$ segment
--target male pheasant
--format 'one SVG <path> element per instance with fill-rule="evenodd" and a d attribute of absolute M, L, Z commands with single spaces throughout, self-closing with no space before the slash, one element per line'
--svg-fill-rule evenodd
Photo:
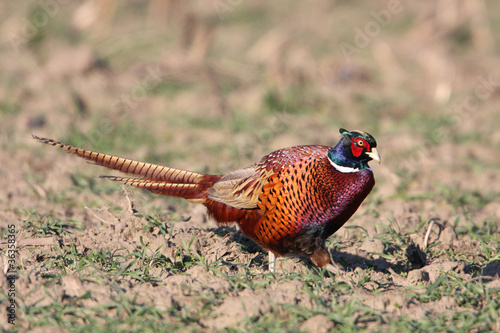
<path fill-rule="evenodd" d="M 220 224 L 236 222 L 244 234 L 269 252 L 271 272 L 274 268 L 274 256 L 307 256 L 316 265 L 336 272 L 325 246 L 325 240 L 342 226 L 354 213 L 375 185 L 373 173 L 367 162 L 373 160 L 380 162 L 376 141 L 370 134 L 360 131 L 348 131 L 340 128 L 342 138 L 335 147 L 316 145 L 304 145 L 281 149 L 267 155 L 251 166 L 221 175 L 210 175 L 161 166 L 79 148 L 49 139 L 32 136 L 40 142 L 59 147 L 71 153 L 102 166 L 136 176 L 132 178 L 105 176 L 101 177 L 148 190 L 157 194 L 180 197 L 192 202 L 205 205 L 210 215 Z"/>

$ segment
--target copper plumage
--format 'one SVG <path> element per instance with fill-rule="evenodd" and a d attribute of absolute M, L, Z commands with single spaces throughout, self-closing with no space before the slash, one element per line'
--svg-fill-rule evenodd
<path fill-rule="evenodd" d="M 205 205 L 210 215 L 220 224 L 236 222 L 243 233 L 276 257 L 296 255 L 309 257 L 318 267 L 330 266 L 330 257 L 325 247 L 325 240 L 336 231 L 349 219 L 372 189 L 375 183 L 372 171 L 366 163 L 372 159 L 380 161 L 374 138 L 365 132 L 355 131 L 350 132 L 340 129 L 343 137 L 335 147 L 316 145 L 306 145 L 280 149 L 265 156 L 258 162 L 246 168 L 220 175 L 212 175 L 177 169 L 96 152 L 68 145 L 49 139 L 33 136 L 37 141 L 61 148 L 96 164 L 134 176 L 133 178 L 110 176 L 101 177 L 148 190 L 161 195 L 181 197 L 191 202 Z"/>

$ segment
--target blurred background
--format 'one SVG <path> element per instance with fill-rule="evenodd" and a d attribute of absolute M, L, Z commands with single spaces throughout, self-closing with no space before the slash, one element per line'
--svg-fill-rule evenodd
<path fill-rule="evenodd" d="M 169 331 L 218 332 L 240 321 L 244 331 L 398 331 L 498 331 L 500 212 L 500 2 L 493 0 L 370 0 L 265 1 L 261 0 L 85 0 L 0 1 L 0 252 L 4 252 L 7 235 L 17 234 L 19 279 L 15 282 L 19 321 L 14 329 L 40 331 L 148 331 Z M 372 163 L 377 185 L 356 213 L 327 243 L 335 261 L 347 267 L 345 274 L 325 278 L 296 260 L 283 260 L 284 275 L 267 272 L 266 255 L 232 228 L 219 228 L 207 218 L 204 207 L 120 186 L 96 176 L 114 173 L 32 140 L 31 134 L 102 152 L 199 172 L 222 173 L 248 166 L 275 149 L 301 144 L 335 145 L 340 138 L 339 128 L 366 130 L 377 139 L 382 164 Z M 8 265 L 5 255 L 0 255 L 0 304 L 8 304 L 6 272 Z M 7 306 L 0 306 L 0 327 L 7 327 Z"/>
<path fill-rule="evenodd" d="M 218 174 L 249 165 L 273 150 L 299 144 L 335 145 L 340 138 L 339 127 L 369 131 L 377 140 L 383 164 L 372 165 L 378 182 L 366 206 L 371 220 L 393 218 L 406 222 L 408 211 L 418 211 L 421 219 L 436 218 L 456 224 L 474 217 L 475 223 L 499 223 L 500 113 L 500 76 L 499 55 L 500 5 L 494 0 L 382 1 L 268 1 L 218 0 L 202 1 L 170 0 L 132 1 L 103 0 L 81 1 L 44 0 L 1 2 L 0 93 L 0 184 L 1 224 L 24 217 L 26 208 L 58 211 L 69 216 L 84 205 L 99 206 L 119 187 L 94 177 L 105 172 L 31 140 L 31 133 L 87 148 L 181 168 Z M 166 201 L 162 198 L 149 198 L 156 207 L 164 207 Z M 363 223 L 363 213 L 354 220 Z"/>

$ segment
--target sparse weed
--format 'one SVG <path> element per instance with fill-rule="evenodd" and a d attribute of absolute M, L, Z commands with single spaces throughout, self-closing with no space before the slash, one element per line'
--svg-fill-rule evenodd
<path fill-rule="evenodd" d="M 500 332 L 500 290 L 496 275 L 500 257 L 500 228 L 497 218 L 482 213 L 497 210 L 498 136 L 498 74 L 490 68 L 497 58 L 500 7 L 486 1 L 479 6 L 443 0 L 437 10 L 454 16 L 437 15 L 434 3 L 402 1 L 398 13 L 388 17 L 387 2 L 328 1 L 315 6 L 298 1 L 276 2 L 216 1 L 195 8 L 187 1 L 94 2 L 64 5 L 62 1 L 11 2 L 3 9 L 6 45 L 0 51 L 4 61 L 0 110 L 0 146 L 4 149 L 0 172 L 2 183 L 0 223 L 19 222 L 16 258 L 19 262 L 16 302 L 19 311 L 17 331 L 120 332 L 299 332 L 314 331 L 317 315 L 324 330 L 344 332 Z M 336 276 L 319 269 L 267 272 L 264 252 L 230 228 L 211 229 L 230 234 L 235 256 L 212 255 L 209 239 L 187 237 L 182 244 L 175 237 L 172 213 L 165 214 L 162 209 L 186 210 L 187 202 L 144 193 L 136 203 L 144 213 L 118 214 L 120 206 L 110 208 L 117 218 L 99 229 L 99 221 L 83 207 L 103 204 L 103 196 L 119 196 L 116 184 L 94 178 L 106 170 L 92 167 L 64 172 L 71 185 L 61 187 L 58 166 L 71 167 L 62 151 L 52 159 L 29 139 L 31 131 L 81 147 L 176 167 L 193 167 L 193 171 L 221 173 L 249 165 L 271 150 L 294 144 L 335 144 L 339 127 L 366 130 L 376 136 L 384 164 L 373 166 L 378 184 L 364 204 L 361 226 L 351 222 L 326 242 L 345 272 Z M 409 280 L 418 271 L 406 254 L 407 247 L 424 236 L 432 216 L 439 216 L 444 227 L 453 227 L 458 237 L 447 246 L 433 227 L 429 244 L 421 250 L 433 267 L 452 262 L 459 269 L 435 273 L 429 281 Z M 225 316 L 238 322 L 227 327 L 211 327 L 211 322 Z M 356 49 L 345 59 L 338 46 L 346 40 Z M 240 313 L 232 313 L 246 298 L 263 301 L 264 307 L 247 303 Z M 78 279 L 81 292 L 73 296 L 67 277 Z M 49 246 L 23 245 L 43 241 L 42 237 L 57 240 Z M 376 251 L 359 249 L 370 242 L 383 243 Z M 10 302 L 6 288 L 0 290 L 1 307 Z M 9 236 L 2 224 L 0 238 Z M 62 210 L 75 218 L 53 213 Z M 229 304 L 229 313 L 218 312 Z"/>
<path fill-rule="evenodd" d="M 54 215 L 46 214 L 40 214 L 30 211 L 26 211 L 27 214 L 29 214 L 29 218 L 23 221 L 23 228 L 27 230 L 31 231 L 38 237 L 50 235 L 64 236 L 83 230 L 83 223 L 79 221 L 72 219 L 62 220 Z"/>

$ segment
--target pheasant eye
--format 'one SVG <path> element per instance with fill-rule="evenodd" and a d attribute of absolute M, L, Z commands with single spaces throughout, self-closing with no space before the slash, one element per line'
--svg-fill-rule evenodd
<path fill-rule="evenodd" d="M 363 146 L 363 140 L 358 140 L 358 142 L 357 142 L 359 146 Z"/>

